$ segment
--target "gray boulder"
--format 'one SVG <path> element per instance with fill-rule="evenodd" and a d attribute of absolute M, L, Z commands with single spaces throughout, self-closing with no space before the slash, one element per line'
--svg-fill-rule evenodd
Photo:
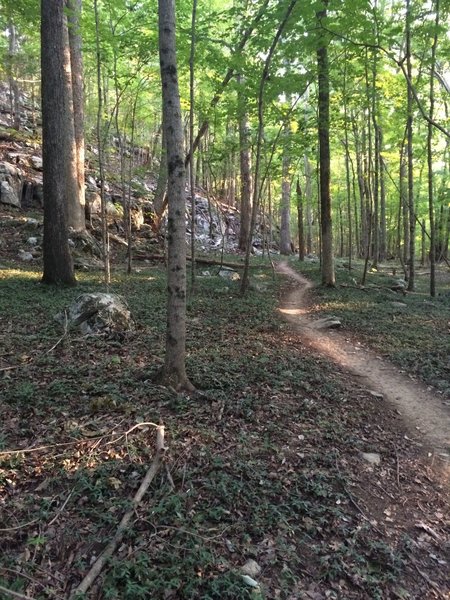
<path fill-rule="evenodd" d="M 70 306 L 55 317 L 57 321 L 67 327 L 78 327 L 83 335 L 106 332 L 108 333 L 117 332 L 125 332 L 131 330 L 133 327 L 132 317 L 125 300 L 118 295 L 106 293 L 87 293 L 77 297 Z"/>
<path fill-rule="evenodd" d="M 10 164 L 6 162 L 0 162 L 0 203 L 10 205 L 20 208 L 21 204 L 21 200 L 22 180 L 20 171 Z"/>

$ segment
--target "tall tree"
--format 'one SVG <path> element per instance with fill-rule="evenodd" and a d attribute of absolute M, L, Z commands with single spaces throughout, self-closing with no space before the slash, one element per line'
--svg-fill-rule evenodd
<path fill-rule="evenodd" d="M 67 32 L 64 0 L 41 0 L 41 51 L 42 97 L 43 151 L 44 233 L 43 255 L 44 267 L 42 282 L 50 284 L 74 284 L 75 280 L 73 264 L 68 243 L 67 208 L 70 190 L 67 182 L 71 169 L 71 155 L 69 151 L 71 139 L 72 113 L 70 69 L 67 42 Z"/>
<path fill-rule="evenodd" d="M 238 83 L 238 107 L 240 158 L 240 219 L 239 242 L 239 249 L 245 251 L 250 231 L 251 199 L 252 195 L 251 160 L 251 147 L 249 118 L 245 100 L 244 88 L 245 80 L 242 76 L 238 75 L 237 79 Z"/>
<path fill-rule="evenodd" d="M 427 160 L 428 198 L 429 217 L 430 229 L 430 251 L 429 255 L 430 261 L 430 294 L 433 298 L 436 294 L 436 277 L 435 272 L 436 250 L 434 205 L 433 168 L 433 150 L 432 146 L 434 129 L 431 122 L 434 118 L 434 108 L 435 104 L 434 89 L 434 84 L 436 65 L 436 54 L 438 39 L 438 32 L 440 17 L 440 0 L 435 0 L 434 5 L 435 18 L 433 40 L 431 52 L 431 62 L 429 92 L 429 116 L 430 120 L 427 124 Z"/>
<path fill-rule="evenodd" d="M 283 147 L 282 166 L 281 198 L 280 213 L 281 220 L 280 229 L 280 253 L 283 255 L 290 255 L 292 251 L 291 246 L 290 218 L 291 206 L 291 183 L 290 164 L 291 160 L 290 153 L 290 124 L 287 120 L 283 129 L 283 135 L 284 143 Z"/>
<path fill-rule="evenodd" d="M 415 239 L 416 221 L 414 191 L 413 152 L 413 108 L 414 102 L 413 91 L 410 83 L 407 87 L 407 111 L 406 140 L 408 204 L 409 232 L 409 251 L 408 258 L 409 262 L 408 277 L 408 291 L 414 290 L 415 284 Z M 406 0 L 406 27 L 405 36 L 406 52 L 405 56 L 408 81 L 412 82 L 412 64 L 411 35 L 412 12 L 410 0 Z"/>
<path fill-rule="evenodd" d="M 335 282 L 331 204 L 330 183 L 330 108 L 328 42 L 326 35 L 320 28 L 327 15 L 328 0 L 322 0 L 323 9 L 316 14 L 319 22 L 319 42 L 317 50 L 318 88 L 319 99 L 318 106 L 319 166 L 320 193 L 322 262 L 321 266 L 322 274 L 322 283 L 327 286 L 334 286 Z"/>
<path fill-rule="evenodd" d="M 81 230 L 85 229 L 85 163 L 84 124 L 84 100 L 83 77 L 82 40 L 81 38 L 80 25 L 82 6 L 82 0 L 67 0 L 67 10 L 70 56 L 73 112 L 76 173 L 77 197 L 73 199 L 73 207 L 69 224 L 76 230 Z"/>
<path fill-rule="evenodd" d="M 177 70 L 175 0 L 158 0 L 159 28 L 159 48 L 163 109 L 163 125 L 166 142 L 168 179 L 168 288 L 166 347 L 165 361 L 162 372 L 162 381 L 178 390 L 194 390 L 187 377 L 185 366 L 186 342 L 186 248 L 185 217 L 186 201 L 185 192 L 186 176 L 183 145 L 183 130 Z"/>

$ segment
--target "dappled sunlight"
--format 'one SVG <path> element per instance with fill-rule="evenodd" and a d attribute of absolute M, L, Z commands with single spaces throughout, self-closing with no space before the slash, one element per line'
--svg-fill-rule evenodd
<path fill-rule="evenodd" d="M 302 308 L 279 308 L 278 311 L 283 314 L 286 315 L 297 316 L 309 314 L 307 310 Z"/>
<path fill-rule="evenodd" d="M 19 279 L 34 280 L 39 279 L 41 275 L 40 271 L 36 270 L 30 271 L 32 270 L 24 270 L 13 268 L 4 268 L 0 270 L 0 282 L 3 280 L 15 279 Z"/>

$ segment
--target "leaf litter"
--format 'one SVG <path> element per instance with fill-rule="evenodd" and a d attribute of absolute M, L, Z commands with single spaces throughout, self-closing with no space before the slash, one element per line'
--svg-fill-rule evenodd
<path fill-rule="evenodd" d="M 142 284 L 149 272 L 134 281 L 117 276 L 114 287 L 128 298 L 138 324 L 136 330 L 120 341 L 109 337 L 77 338 L 69 336 L 48 355 L 44 353 L 61 334 L 48 326 L 48 305 L 56 302 L 39 290 L 32 324 L 25 328 L 20 314 L 11 311 L 7 318 L 17 331 L 6 344 L 6 351 L 31 355 L 30 332 L 39 348 L 39 358 L 2 378 L 2 447 L 0 453 L 1 533 L 0 586 L 33 598 L 69 598 L 113 536 L 156 453 L 154 428 L 134 427 L 144 421 L 165 424 L 167 447 L 163 465 L 133 516 L 122 541 L 85 597 L 94 598 L 229 598 L 336 599 L 445 598 L 449 591 L 449 561 L 448 478 L 437 458 L 409 437 L 396 410 L 377 399 L 356 380 L 311 349 L 274 311 L 280 291 L 277 283 L 264 294 L 252 292 L 247 300 L 234 295 L 218 299 L 210 282 L 202 281 L 188 313 L 196 326 L 189 330 L 188 370 L 200 393 L 184 397 L 151 382 L 163 356 L 164 320 L 164 286 L 162 274 L 152 270 L 158 282 Z M 378 453 L 380 464 L 368 464 L 362 454 Z"/>

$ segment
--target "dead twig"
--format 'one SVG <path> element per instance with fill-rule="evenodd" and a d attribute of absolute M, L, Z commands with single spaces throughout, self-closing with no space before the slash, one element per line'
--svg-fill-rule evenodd
<path fill-rule="evenodd" d="M 113 440 L 109 441 L 106 445 L 108 445 L 116 443 L 125 437 L 127 439 L 128 435 L 133 431 L 138 428 L 142 427 L 147 426 L 155 427 L 157 429 L 161 426 L 152 422 L 143 422 L 137 424 L 133 426 L 125 432 L 118 437 Z"/>
<path fill-rule="evenodd" d="M 71 491 L 62 505 L 59 509 L 56 514 L 50 522 L 49 522 L 47 527 L 49 527 L 56 522 L 64 510 L 70 499 L 73 493 L 75 488 L 71 490 Z"/>
<path fill-rule="evenodd" d="M 8 528 L 0 528 L 0 532 L 5 532 L 16 531 L 20 529 L 23 529 L 35 523 L 41 519 L 37 518 L 36 518 L 26 523 Z"/>
<path fill-rule="evenodd" d="M 47 585 L 34 578 L 27 574 L 17 570 L 5 567 L 1 567 L 0 570 L 6 573 L 10 573 L 20 577 L 28 580 L 32 583 L 41 587 L 45 589 L 46 593 L 58 599 L 62 598 L 57 593 L 50 589 L 49 589 Z M 23 596 L 26 597 L 28 596 Z"/>
<path fill-rule="evenodd" d="M 90 570 L 70 596 L 71 599 L 74 599 L 80 594 L 86 593 L 99 575 L 108 560 L 114 553 L 124 536 L 127 528 L 138 506 L 158 471 L 162 463 L 162 456 L 165 448 L 164 443 L 164 426 L 159 425 L 157 431 L 157 436 L 156 445 L 157 451 L 153 460 L 141 484 L 132 501 L 132 506 L 123 516 L 116 532 L 114 536 L 92 566 Z"/>
<path fill-rule="evenodd" d="M 17 598 L 21 600 L 34 600 L 32 597 L 25 595 L 15 591 L 9 590 L 9 589 L 5 587 L 0 585 L 0 592 L 1 592 L 13 598 Z"/>
<path fill-rule="evenodd" d="M 418 573 L 427 583 L 437 594 L 441 598 L 444 600 L 448 597 L 444 594 L 436 583 L 430 579 L 428 575 L 421 570 L 417 564 L 413 556 L 408 553 L 407 555 L 415 569 Z"/>

